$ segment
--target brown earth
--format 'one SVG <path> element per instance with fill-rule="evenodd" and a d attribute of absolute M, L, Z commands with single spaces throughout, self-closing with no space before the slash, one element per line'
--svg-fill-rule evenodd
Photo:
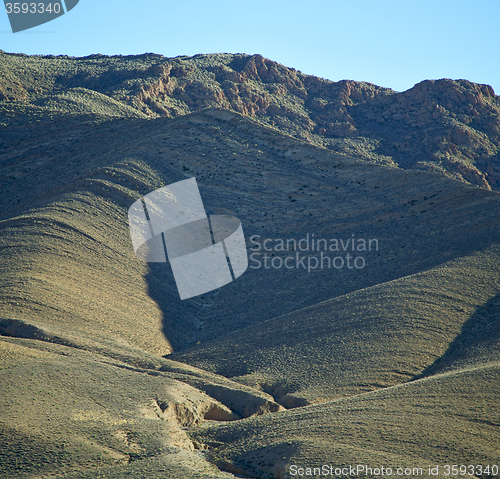
<path fill-rule="evenodd" d="M 292 465 L 307 467 L 356 465 L 418 467 L 441 466 L 437 477 L 445 477 L 444 464 L 498 464 L 500 415 L 498 393 L 500 354 L 500 198 L 493 174 L 485 172 L 483 160 L 498 164 L 498 99 L 488 87 L 456 80 L 425 81 L 404 94 L 357 82 L 332 82 L 307 76 L 255 55 L 205 55 L 168 59 L 151 54 L 134 57 L 32 57 L 4 54 L 0 56 L 0 176 L 2 207 L 0 214 L 0 478 L 291 478 Z M 181 302 L 168 264 L 141 263 L 134 256 L 127 224 L 127 208 L 137 199 L 158 187 L 195 176 L 208 214 L 236 215 L 242 222 L 252 266 L 264 258 L 255 243 L 294 238 L 377 239 L 377 249 L 359 252 L 366 262 L 365 268 L 251 268 L 224 288 Z M 298 251 L 269 251 L 276 262 Z M 405 145 L 404 155 L 391 141 Z M 341 249 L 330 256 L 346 256 Z"/>

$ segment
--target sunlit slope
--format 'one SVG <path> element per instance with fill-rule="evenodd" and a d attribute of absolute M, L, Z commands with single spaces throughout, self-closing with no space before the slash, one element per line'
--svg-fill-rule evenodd
<path fill-rule="evenodd" d="M 34 105 L 39 106 L 42 111 L 52 111 L 63 112 L 67 115 L 95 115 L 104 118 L 148 118 L 146 115 L 128 105 L 121 103 L 110 97 L 98 92 L 84 88 L 76 87 L 78 88 L 70 88 L 50 97 L 37 101 Z"/>
<path fill-rule="evenodd" d="M 40 330 L 0 320 L 0 408 L 2 412 L 0 416 L 0 477 L 38 477 L 42 474 L 82 477 L 120 477 L 124 474 L 135 474 L 127 477 L 174 477 L 182 471 L 188 477 L 226 477 L 195 451 L 202 447 L 187 436 L 184 428 L 208 421 L 232 421 L 258 414 L 277 412 L 280 408 L 270 396 L 220 377 L 131 348 L 107 346 L 95 341 L 72 337 L 52 337 Z"/>
<path fill-rule="evenodd" d="M 161 312 L 148 295 L 146 285 L 143 278 L 147 271 L 147 266 L 135 260 L 130 244 L 126 214 L 126 206 L 133 196 L 133 191 L 102 178 L 87 179 L 67 184 L 66 189 L 43 199 L 42 206 L 32 208 L 1 222 L 2 274 L 2 316 L 54 328 L 57 333 L 81 332 L 95 338 L 121 342 L 161 354 L 170 351 L 170 346 L 161 333 Z M 23 182 L 20 188 L 29 188 L 29 182 Z M 134 184 L 136 179 L 130 176 L 130 183 Z"/>
<path fill-rule="evenodd" d="M 4 135 L 5 153 L 2 158 L 4 174 L 1 246 L 3 255 L 0 296 L 3 316 L 66 331 L 79 331 L 102 339 L 120 341 L 160 354 L 179 350 L 348 293 L 430 269 L 452 259 L 473 254 L 499 242 L 498 195 L 432 174 L 406 171 L 364 163 L 295 140 L 234 113 L 215 109 L 178 119 L 122 120 L 94 125 L 75 123 L 61 117 L 41 133 L 40 123 L 11 129 Z M 377 239 L 378 249 L 366 252 L 364 269 L 254 269 L 255 261 L 238 280 L 213 293 L 181 302 L 168 264 L 143 264 L 134 257 L 128 231 L 127 210 L 135 199 L 163 185 L 195 176 L 208 214 L 231 214 L 241 219 L 250 254 L 254 253 L 251 236 L 259 237 L 258 241 L 306 237 L 348 239 L 356 238 Z M 291 252 L 275 252 L 283 257 Z M 231 371 L 238 376 L 247 372 Z"/>
<path fill-rule="evenodd" d="M 244 471 L 249 477 L 270 478 L 301 477 L 290 475 L 290 466 L 315 467 L 330 465 L 334 467 L 365 465 L 373 467 L 393 467 L 392 476 L 381 477 L 398 477 L 396 467 L 424 467 L 419 477 L 434 477 L 428 474 L 428 466 L 440 465 L 438 477 L 448 477 L 443 465 L 498 465 L 500 404 L 496 393 L 500 376 L 500 363 L 494 362 L 475 368 L 453 372 L 382 390 L 318 405 L 295 409 L 278 414 L 190 432 L 193 437 L 212 446 L 209 457 L 223 469 Z M 348 477 L 344 473 L 332 477 Z"/>
<path fill-rule="evenodd" d="M 498 311 L 491 311 L 491 315 L 478 314 L 478 310 L 497 300 L 500 289 L 500 248 L 496 246 L 464 258 L 454 260 L 427 271 L 344 295 L 247 328 L 172 357 L 252 385 L 270 393 L 282 404 L 291 407 L 352 395 L 405 382 L 421 374 L 435 371 L 441 357 L 445 356 L 462 365 L 500 359 L 500 336 Z"/>

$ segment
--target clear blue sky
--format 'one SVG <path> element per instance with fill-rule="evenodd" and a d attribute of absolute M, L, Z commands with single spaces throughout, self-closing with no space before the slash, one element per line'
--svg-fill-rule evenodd
<path fill-rule="evenodd" d="M 332 0 L 309 2 L 273 0 L 245 2 L 229 1 L 107 0 L 82 0 L 74 9 L 58 19 L 25 32 L 11 33 L 6 12 L 0 10 L 0 48 L 7 52 L 83 56 L 94 53 L 111 54 L 134 54 L 154 52 L 168 57 L 220 52 L 259 54 L 301 71 L 333 80 L 350 79 L 370 82 L 400 91 L 406 90 L 421 80 L 432 78 L 463 78 L 476 82 L 490 84 L 500 95 L 500 0 L 423 0 L 415 1 L 397 0 Z"/>

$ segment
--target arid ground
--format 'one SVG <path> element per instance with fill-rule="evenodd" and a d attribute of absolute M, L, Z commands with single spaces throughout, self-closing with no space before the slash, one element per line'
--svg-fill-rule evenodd
<path fill-rule="evenodd" d="M 461 80 L 428 80 L 403 93 L 370 84 L 347 80 L 336 83 L 304 74 L 257 55 L 227 54 L 166 58 L 159 55 L 67 57 L 17 55 L 0 52 L 0 478 L 60 479 L 271 478 L 309 477 L 325 464 L 339 470 L 326 477 L 348 477 L 348 466 L 393 467 L 393 477 L 447 477 L 445 465 L 474 465 L 459 477 L 496 477 L 492 465 L 500 465 L 500 99 L 489 86 Z M 238 216 L 247 241 L 249 268 L 240 278 L 217 290 L 181 302 L 169 263 L 143 263 L 134 256 L 126 213 L 134 201 L 157 188 L 195 176 L 207 213 Z M 417 468 L 415 475 L 396 475 L 396 468 Z M 334 245 L 326 250 L 311 245 L 312 238 Z M 428 474 L 438 464 L 438 475 Z"/>

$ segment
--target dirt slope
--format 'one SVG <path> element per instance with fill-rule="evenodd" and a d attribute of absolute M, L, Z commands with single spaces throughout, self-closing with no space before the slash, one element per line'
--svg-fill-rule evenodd
<path fill-rule="evenodd" d="M 371 133 L 370 109 L 377 103 L 381 118 L 397 104 L 407 112 L 415 94 L 425 106 L 429 98 L 453 112 L 449 89 L 463 93 L 455 102 L 474 105 L 474 121 L 444 112 L 440 118 L 389 117 L 376 125 L 401 139 L 409 121 L 417 139 L 425 130 L 431 138 L 460 121 L 483 139 L 460 150 L 471 167 L 496 158 L 497 99 L 487 87 L 461 82 L 433 82 L 401 94 L 371 85 L 329 82 L 305 76 L 257 56 L 219 55 L 167 59 L 154 55 L 132 57 L 46 58 L 2 54 L 0 154 L 1 187 L 0 234 L 0 477 L 117 478 L 164 478 L 291 477 L 290 466 L 368 464 L 374 466 L 468 464 L 492 464 L 498 457 L 498 397 L 500 252 L 499 193 L 489 190 L 494 174 L 479 188 L 441 174 L 414 170 L 419 155 L 409 152 L 405 158 L 379 153 L 388 140 Z M 127 222 L 127 209 L 137 199 L 158 187 L 195 176 L 208 214 L 232 214 L 241 220 L 251 258 L 249 270 L 229 285 L 205 295 L 181 302 L 169 264 L 143 264 L 134 257 Z M 331 261 L 342 256 L 344 267 L 256 267 L 267 252 L 269 264 L 285 264 L 286 257 L 318 257 L 322 251 L 302 250 L 298 241 L 314 237 L 339 247 L 325 252 Z M 351 115 L 355 129 L 340 135 L 322 126 L 339 107 Z M 248 86 L 259 109 L 250 108 L 244 94 L 215 94 L 227 81 Z M 324 121 L 312 106 L 316 98 L 328 100 Z M 347 267 L 347 254 L 363 258 L 363 267 Z M 296 249 L 282 250 L 276 246 L 288 239 L 296 242 Z M 372 240 L 373 249 L 348 248 Z M 203 107 L 224 105 L 240 112 Z M 264 89 L 270 96 L 270 104 L 262 103 Z"/>

